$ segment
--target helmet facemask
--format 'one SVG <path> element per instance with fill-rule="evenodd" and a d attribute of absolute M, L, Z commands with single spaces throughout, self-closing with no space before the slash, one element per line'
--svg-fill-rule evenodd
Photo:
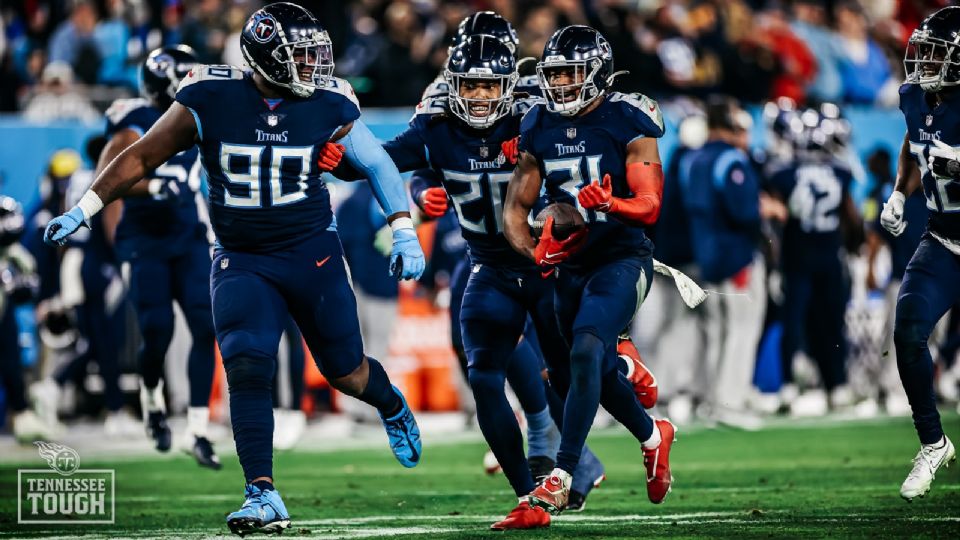
<path fill-rule="evenodd" d="M 286 67 L 289 81 L 280 81 L 270 76 L 268 72 L 256 64 L 249 55 L 245 54 L 247 61 L 272 84 L 289 89 L 297 97 L 306 98 L 311 96 L 316 89 L 326 86 L 333 73 L 335 64 L 333 58 L 332 43 L 327 32 L 313 29 L 306 32 L 298 32 L 295 28 L 291 33 L 294 40 L 289 40 L 283 29 L 278 29 L 281 43 L 271 51 L 272 58 Z"/>
<path fill-rule="evenodd" d="M 602 94 L 595 81 L 596 74 L 602 67 L 601 59 L 595 58 L 584 60 L 568 60 L 562 57 L 548 57 L 537 64 L 537 74 L 539 83 L 550 111 L 566 116 L 573 116 L 585 108 Z M 566 72 L 566 80 L 571 82 L 554 83 L 550 80 L 562 77 L 558 72 Z"/>
<path fill-rule="evenodd" d="M 471 127 L 479 129 L 488 128 L 501 118 L 509 114 L 513 101 L 513 91 L 518 79 L 516 71 L 509 74 L 495 74 L 485 68 L 472 68 L 466 73 L 455 73 L 446 68 L 444 76 L 449 86 L 448 105 L 451 112 Z M 483 97 L 467 97 L 463 95 L 464 89 L 473 86 L 484 86 L 492 85 L 492 89 L 487 90 L 487 94 L 495 94 L 499 91 L 496 97 L 487 98 Z"/>
<path fill-rule="evenodd" d="M 912 34 L 908 44 L 904 59 L 904 66 L 907 77 L 905 82 L 913 84 L 919 84 L 923 90 L 930 92 L 937 92 L 946 87 L 960 85 L 960 46 L 942 39 L 931 36 L 929 31 L 922 29 L 917 29 Z"/>

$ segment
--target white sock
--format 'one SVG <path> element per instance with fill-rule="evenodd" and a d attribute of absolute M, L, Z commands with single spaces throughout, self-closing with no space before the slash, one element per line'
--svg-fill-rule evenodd
<path fill-rule="evenodd" d="M 140 394 L 141 404 L 144 409 L 144 413 L 157 411 L 166 412 L 165 401 L 163 395 L 163 381 L 160 381 L 155 388 L 147 388 L 141 380 Z"/>
<path fill-rule="evenodd" d="M 642 447 L 645 449 L 656 449 L 661 443 L 661 435 L 658 427 L 654 421 L 653 430 L 651 436 L 647 440 L 642 442 Z"/>
<path fill-rule="evenodd" d="M 197 437 L 207 437 L 207 431 L 209 420 L 209 407 L 188 407 L 187 412 L 187 432 Z"/>
<path fill-rule="evenodd" d="M 572 481 L 572 475 L 568 472 L 560 468 L 556 468 L 551 472 L 550 476 L 555 476 L 561 480 L 563 486 L 569 489 Z"/>

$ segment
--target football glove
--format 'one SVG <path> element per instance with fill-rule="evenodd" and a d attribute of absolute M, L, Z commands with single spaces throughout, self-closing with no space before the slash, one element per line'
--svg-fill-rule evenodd
<path fill-rule="evenodd" d="M 444 189 L 440 187 L 432 187 L 423 191 L 420 197 L 420 205 L 426 215 L 432 218 L 437 218 L 443 216 L 446 212 L 448 208 L 448 202 L 447 195 Z"/>
<path fill-rule="evenodd" d="M 86 225 L 82 210 L 77 205 L 66 213 L 59 216 L 51 220 L 47 225 L 44 234 L 44 241 L 49 245 L 57 245 L 61 246 L 65 244 L 67 237 L 73 234 L 82 226 Z"/>
<path fill-rule="evenodd" d="M 887 202 L 883 205 L 883 209 L 880 218 L 881 225 L 895 237 L 900 236 L 905 230 L 907 223 L 903 218 L 904 210 L 905 197 L 903 193 L 895 190 L 890 196 Z"/>
<path fill-rule="evenodd" d="M 398 279 L 419 279 L 423 274 L 425 267 L 425 259 L 414 228 L 399 228 L 393 232 L 393 241 L 389 267 L 391 275 Z"/>
<path fill-rule="evenodd" d="M 611 209 L 613 197 L 611 179 L 609 174 L 605 174 L 603 178 L 602 184 L 595 180 L 590 184 L 581 188 L 578 194 L 578 200 L 583 208 L 603 212 L 607 212 Z"/>
<path fill-rule="evenodd" d="M 548 216 L 544 224 L 543 231 L 534 253 L 536 265 L 547 267 L 554 266 L 566 260 L 582 247 L 586 240 L 587 232 L 585 228 L 573 233 L 565 239 L 561 240 L 553 238 L 553 216 Z"/>
<path fill-rule="evenodd" d="M 345 146 L 341 144 L 332 142 L 326 142 L 320 149 L 317 163 L 318 167 L 321 172 L 329 172 L 333 170 L 337 167 L 343 156 L 345 150 Z"/>
<path fill-rule="evenodd" d="M 933 142 L 934 146 L 930 147 L 928 161 L 929 166 L 935 175 L 955 179 L 960 178 L 960 149 L 954 148 L 936 139 Z"/>
<path fill-rule="evenodd" d="M 518 160 L 518 150 L 519 136 L 518 136 L 501 143 L 501 150 L 506 160 L 511 164 L 516 164 Z"/>
<path fill-rule="evenodd" d="M 178 181 L 172 179 L 168 180 L 156 178 L 149 181 L 147 185 L 148 191 L 153 199 L 159 201 L 175 201 L 179 199 L 181 189 Z"/>

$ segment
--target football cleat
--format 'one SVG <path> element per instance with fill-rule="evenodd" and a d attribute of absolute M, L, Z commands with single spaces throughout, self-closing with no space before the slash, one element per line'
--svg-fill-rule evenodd
<path fill-rule="evenodd" d="M 252 484 L 248 484 L 245 489 L 245 501 L 239 510 L 228 515 L 226 519 L 228 526 L 232 532 L 241 536 L 252 533 L 281 534 L 283 530 L 290 527 L 290 517 L 278 492 L 274 489 L 262 490 Z"/>
<path fill-rule="evenodd" d="M 646 409 L 653 408 L 657 404 L 658 390 L 657 381 L 652 373 L 643 363 L 637 348 L 629 338 L 622 338 L 618 340 L 617 351 L 618 355 L 627 365 L 626 377 L 632 384 L 636 395 L 642 406 Z"/>
<path fill-rule="evenodd" d="M 574 489 L 571 489 L 568 500 L 567 506 L 565 510 L 567 512 L 582 512 L 585 508 L 585 506 L 587 495 L 580 492 Z"/>
<path fill-rule="evenodd" d="M 571 490 L 566 511 L 573 511 L 578 512 L 583 510 L 586 499 L 591 491 L 600 485 L 606 479 L 604 466 L 596 456 L 589 450 L 585 448 L 574 474 L 571 484 Z"/>
<path fill-rule="evenodd" d="M 954 444 L 944 435 L 942 447 L 935 444 L 923 445 L 913 461 L 914 465 L 901 487 L 900 492 L 901 497 L 910 502 L 916 497 L 923 497 L 930 489 L 936 473 L 941 466 L 945 468 L 949 466 L 949 463 L 956 460 L 956 453 Z"/>
<path fill-rule="evenodd" d="M 532 477 L 535 483 L 539 483 L 550 474 L 554 468 L 555 464 L 554 460 L 546 456 L 531 456 L 528 460 L 528 465 Z"/>
<path fill-rule="evenodd" d="M 223 467 L 219 458 L 215 452 L 212 444 L 207 437 L 194 436 L 192 448 L 189 452 L 196 460 L 198 465 L 215 470 L 219 470 Z"/>
<path fill-rule="evenodd" d="M 380 414 L 392 450 L 396 458 L 404 467 L 411 468 L 418 464 L 422 454 L 422 448 L 420 431 L 413 414 L 400 391 L 396 387 L 392 388 L 400 398 L 402 403 L 402 409 L 395 415 L 387 419 Z"/>
<path fill-rule="evenodd" d="M 662 502 L 670 491 L 673 478 L 669 463 L 669 454 L 675 438 L 676 428 L 668 419 L 655 420 L 655 428 L 660 431 L 661 441 L 657 448 L 651 449 L 643 448 L 644 460 L 648 497 L 651 502 L 658 504 Z"/>
<path fill-rule="evenodd" d="M 154 441 L 155 447 L 159 452 L 166 452 L 170 450 L 172 443 L 172 436 L 170 428 L 168 427 L 165 415 L 162 411 L 152 411 L 147 414 L 146 423 L 146 430 L 148 437 Z"/>
<path fill-rule="evenodd" d="M 551 474 L 544 479 L 529 495 L 529 501 L 530 505 L 539 507 L 551 514 L 559 514 L 567 507 L 571 481 L 571 475 L 560 469 L 554 469 Z"/>
<path fill-rule="evenodd" d="M 502 520 L 491 525 L 491 530 L 526 529 L 530 529 L 548 527 L 551 520 L 550 516 L 543 508 L 535 506 L 531 506 L 529 502 L 523 501 L 515 508 Z"/>

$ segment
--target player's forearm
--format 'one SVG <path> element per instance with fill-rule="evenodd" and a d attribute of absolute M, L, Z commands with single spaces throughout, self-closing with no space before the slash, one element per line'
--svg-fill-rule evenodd
<path fill-rule="evenodd" d="M 909 143 L 909 138 L 905 134 L 898 160 L 897 175 L 894 189 L 904 194 L 907 198 L 919 187 L 921 182 L 919 169 L 910 152 Z"/>
<path fill-rule="evenodd" d="M 393 215 L 400 212 L 409 212 L 409 208 L 405 185 L 396 166 L 389 156 L 366 126 L 361 121 L 356 121 L 348 134 L 339 141 L 345 146 L 344 156 L 348 159 L 349 163 L 368 178 L 370 186 L 376 199 L 387 216 Z"/>
<path fill-rule="evenodd" d="M 163 161 L 153 163 L 149 162 L 147 157 L 136 151 L 139 145 L 134 145 L 125 150 L 107 165 L 94 182 L 89 190 L 96 194 L 104 205 L 108 204 L 123 196 L 150 171 L 161 165 Z"/>
<path fill-rule="evenodd" d="M 535 260 L 535 253 L 536 245 L 533 238 L 530 233 L 527 217 L 531 208 L 525 208 L 519 205 L 510 205 L 508 204 L 504 211 L 504 235 L 514 250 L 531 260 Z"/>

